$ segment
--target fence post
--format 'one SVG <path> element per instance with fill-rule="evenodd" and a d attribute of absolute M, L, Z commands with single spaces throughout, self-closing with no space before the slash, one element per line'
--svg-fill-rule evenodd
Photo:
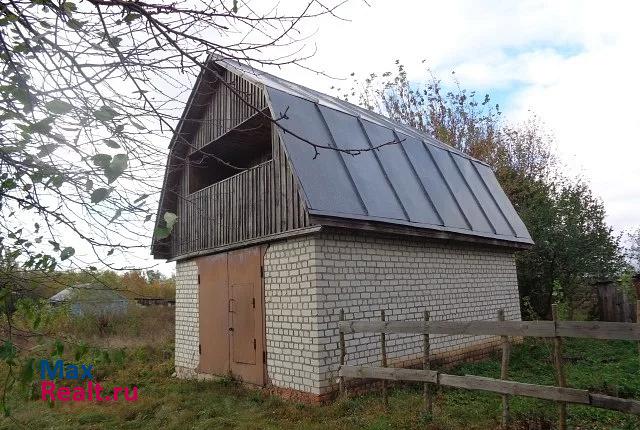
<path fill-rule="evenodd" d="M 562 338 L 558 336 L 554 336 L 554 363 L 558 385 L 561 387 L 566 387 L 566 380 L 563 367 L 562 352 Z M 566 419 L 566 402 L 558 402 L 559 418 L 559 430 L 566 430 L 567 426 Z M 552 314 L 554 322 L 559 321 L 558 315 L 557 304 L 552 304 Z"/>
<path fill-rule="evenodd" d="M 502 357 L 501 364 L 501 379 L 506 380 L 508 377 L 508 369 L 510 357 L 510 344 L 508 336 L 501 336 Z M 502 398 L 502 405 L 503 409 L 502 418 L 502 424 L 504 428 L 508 427 L 510 420 L 510 415 L 509 396 L 503 393 Z M 498 321 L 505 321 L 504 309 L 498 309 Z"/>
<path fill-rule="evenodd" d="M 636 323 L 639 324 L 640 324 L 640 300 L 639 298 L 636 302 Z M 638 344 L 639 360 L 640 358 L 640 342 L 639 340 Z"/>
<path fill-rule="evenodd" d="M 387 367 L 387 362 L 386 339 L 386 335 L 383 331 L 380 336 L 381 340 L 382 365 L 382 367 Z M 388 409 L 389 405 L 387 388 L 387 384 L 386 380 L 382 380 L 382 388 L 383 400 L 385 409 Z M 385 319 L 385 310 L 381 310 L 381 319 L 384 323 Z"/>
<path fill-rule="evenodd" d="M 340 353 L 340 366 L 342 367 L 345 363 L 346 350 L 344 334 L 341 329 L 339 333 Z M 341 396 L 347 395 L 346 394 L 345 379 L 342 375 L 339 379 L 339 391 Z M 340 309 L 340 314 L 339 321 L 345 321 L 344 314 L 344 309 Z"/>
<path fill-rule="evenodd" d="M 423 338 L 423 370 L 430 370 L 430 342 L 428 333 L 424 333 Z M 429 414 L 433 414 L 432 401 L 429 384 L 426 381 L 423 385 L 424 407 L 426 412 Z M 424 321 L 427 322 L 431 319 L 428 311 L 424 311 Z"/>

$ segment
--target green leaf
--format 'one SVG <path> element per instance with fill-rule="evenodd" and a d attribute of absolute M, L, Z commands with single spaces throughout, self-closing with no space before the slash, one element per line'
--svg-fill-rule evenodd
<path fill-rule="evenodd" d="M 48 241 L 53 247 L 54 251 L 59 251 L 60 248 L 58 243 L 54 241 L 50 241 L 52 240 Z"/>
<path fill-rule="evenodd" d="M 58 147 L 58 146 L 59 145 L 51 143 L 53 144 L 45 144 L 38 147 L 39 151 L 37 155 L 41 158 L 49 155 L 53 153 Z"/>
<path fill-rule="evenodd" d="M 129 24 L 133 21 L 141 17 L 141 15 L 136 13 L 128 13 L 123 19 L 125 23 Z"/>
<path fill-rule="evenodd" d="M 120 148 L 120 145 L 115 141 L 111 139 L 105 139 L 105 143 L 108 147 L 113 148 Z"/>
<path fill-rule="evenodd" d="M 93 186 L 93 181 L 90 179 L 88 179 L 85 185 L 85 189 L 87 192 L 92 190 Z"/>
<path fill-rule="evenodd" d="M 166 223 L 166 227 L 171 231 L 173 228 L 177 219 L 177 215 L 173 213 L 169 212 L 165 212 L 164 217 L 164 219 Z"/>
<path fill-rule="evenodd" d="M 107 253 L 108 256 L 111 256 L 114 252 L 114 248 L 111 248 Z"/>
<path fill-rule="evenodd" d="M 95 204 L 100 202 L 107 198 L 111 191 L 110 189 L 104 188 L 96 188 L 91 194 L 91 202 Z"/>
<path fill-rule="evenodd" d="M 6 340 L 0 348 L 0 359 L 8 363 L 12 364 L 17 355 L 17 350 L 14 344 L 10 341 Z"/>
<path fill-rule="evenodd" d="M 67 21 L 67 26 L 74 30 L 80 30 L 85 23 L 85 22 L 77 20 L 77 19 L 72 18 Z"/>
<path fill-rule="evenodd" d="M 23 363 L 19 376 L 19 380 L 22 385 L 28 385 L 33 381 L 34 377 L 34 364 L 35 360 L 32 356 Z"/>
<path fill-rule="evenodd" d="M 54 344 L 54 350 L 52 351 L 52 355 L 55 356 L 60 356 L 63 354 L 64 350 L 64 345 L 60 340 L 56 340 Z"/>
<path fill-rule="evenodd" d="M 75 249 L 72 247 L 66 247 L 61 251 L 60 256 L 61 260 L 63 261 L 68 259 L 74 255 L 75 253 Z"/>
<path fill-rule="evenodd" d="M 115 110 L 110 107 L 105 105 L 105 106 L 100 107 L 97 111 L 94 112 L 94 116 L 99 120 L 104 122 L 113 120 L 118 114 Z"/>
<path fill-rule="evenodd" d="M 105 170 L 105 176 L 107 177 L 108 183 L 112 183 L 126 170 L 128 163 L 128 156 L 125 154 L 116 154 L 113 158 L 109 166 Z"/>
<path fill-rule="evenodd" d="M 57 114 L 65 114 L 69 112 L 73 109 L 73 105 L 64 101 L 60 100 L 53 100 L 46 103 L 45 106 L 50 112 Z"/>
<path fill-rule="evenodd" d="M 149 214 L 145 217 L 144 222 L 148 222 L 152 217 L 152 214 Z"/>
<path fill-rule="evenodd" d="M 171 231 L 165 227 L 157 227 L 154 231 L 154 235 L 157 240 L 161 240 L 167 238 L 171 233 Z"/>

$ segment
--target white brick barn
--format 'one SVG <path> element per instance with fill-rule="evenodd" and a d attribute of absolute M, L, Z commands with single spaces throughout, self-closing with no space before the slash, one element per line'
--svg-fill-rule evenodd
<path fill-rule="evenodd" d="M 215 59 L 199 76 L 171 145 L 157 225 L 162 228 L 166 211 L 178 214 L 177 222 L 168 238 L 154 238 L 153 256 L 177 261 L 175 363 L 177 376 L 232 375 L 246 382 L 311 401 L 324 399 L 336 390 L 336 373 L 339 359 L 337 321 L 343 308 L 347 319 L 378 319 L 383 308 L 389 320 L 418 320 L 427 309 L 433 320 L 495 319 L 498 308 L 504 308 L 507 319 L 520 320 L 520 313 L 514 253 L 532 243 L 528 232 L 488 166 L 420 132 L 353 105 L 234 62 Z M 433 336 L 432 351 L 442 357 L 460 356 L 492 347 L 494 339 L 457 336 Z M 388 336 L 390 363 L 407 364 L 421 354 L 421 336 Z M 379 361 L 378 336 L 349 340 L 348 363 Z"/>

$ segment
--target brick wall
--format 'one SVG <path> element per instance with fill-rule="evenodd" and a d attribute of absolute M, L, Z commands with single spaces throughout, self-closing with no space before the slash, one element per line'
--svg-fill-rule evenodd
<path fill-rule="evenodd" d="M 197 280 L 198 270 L 195 260 L 188 260 L 188 261 L 176 263 L 176 290 L 175 313 L 175 361 L 176 373 L 181 377 L 193 376 L 196 368 L 199 362 L 199 353 L 198 349 L 199 341 L 198 306 L 198 287 Z"/>
<path fill-rule="evenodd" d="M 347 319 L 379 319 L 379 309 L 385 309 L 388 320 L 418 320 L 423 318 L 423 310 L 429 310 L 433 320 L 458 320 L 495 319 L 498 309 L 503 308 L 507 319 L 520 320 L 520 314 L 515 264 L 512 250 L 465 244 L 444 244 L 406 238 L 398 239 L 379 238 L 366 234 L 323 233 L 317 236 L 271 245 L 265 257 L 265 290 L 266 298 L 268 369 L 270 380 L 276 386 L 323 395 L 335 388 L 336 372 L 339 361 L 337 322 L 340 309 L 344 308 Z M 347 335 L 347 363 L 380 363 L 379 336 Z M 387 335 L 387 347 L 390 363 L 404 363 L 420 356 L 422 351 L 422 336 Z M 493 343 L 493 339 L 486 337 L 456 336 L 432 336 L 432 351 L 436 354 L 447 351 L 467 349 L 473 345 Z"/>

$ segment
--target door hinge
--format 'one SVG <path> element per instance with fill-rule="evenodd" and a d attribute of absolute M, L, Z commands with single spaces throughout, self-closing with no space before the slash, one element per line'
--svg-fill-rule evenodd
<path fill-rule="evenodd" d="M 267 352 L 265 351 L 263 351 L 263 364 L 266 364 L 267 362 Z"/>
<path fill-rule="evenodd" d="M 202 347 L 201 349 L 201 344 L 198 345 L 199 355 L 201 355 L 202 351 L 201 352 Z"/>
<path fill-rule="evenodd" d="M 262 264 L 260 267 L 260 274 L 261 278 L 264 278 L 264 267 Z"/>
<path fill-rule="evenodd" d="M 253 347 L 255 351 L 256 349 L 256 340 L 254 337 L 253 342 Z"/>
<path fill-rule="evenodd" d="M 255 298 L 252 298 L 252 305 L 255 310 Z"/>
<path fill-rule="evenodd" d="M 199 286 L 200 282 L 200 274 L 198 274 L 197 277 L 197 283 Z"/>

